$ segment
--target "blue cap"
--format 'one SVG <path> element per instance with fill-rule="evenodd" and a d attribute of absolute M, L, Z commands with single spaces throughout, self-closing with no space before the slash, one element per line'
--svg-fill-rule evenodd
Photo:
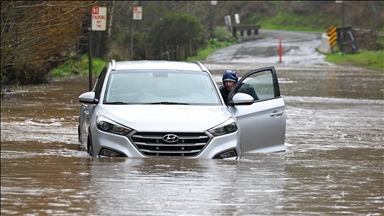
<path fill-rule="evenodd" d="M 226 70 L 223 75 L 223 84 L 226 81 L 231 81 L 237 83 L 238 79 L 238 78 L 235 71 L 230 70 Z"/>

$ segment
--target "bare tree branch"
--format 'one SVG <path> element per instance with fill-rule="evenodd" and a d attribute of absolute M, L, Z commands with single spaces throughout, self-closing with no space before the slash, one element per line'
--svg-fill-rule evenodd
<path fill-rule="evenodd" d="M 74 47 L 78 41 L 84 37 L 83 33 L 85 28 L 84 21 L 90 14 L 91 9 L 94 4 L 92 1 L 3 1 L 1 5 L 1 75 L 2 80 L 6 76 L 10 74 L 9 70 L 18 70 L 27 64 L 39 66 L 40 70 L 44 70 L 45 66 L 40 65 L 49 60 L 51 56 L 57 56 L 72 49 L 73 53 L 77 51 Z"/>

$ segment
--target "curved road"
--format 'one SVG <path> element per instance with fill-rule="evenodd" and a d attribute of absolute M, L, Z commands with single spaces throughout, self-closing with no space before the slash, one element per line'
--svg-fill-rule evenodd
<path fill-rule="evenodd" d="M 321 33 L 285 31 L 281 30 L 266 30 L 260 29 L 259 33 L 262 38 L 254 40 L 246 41 L 218 50 L 206 59 L 207 62 L 255 63 L 279 63 L 279 57 L 278 53 L 279 43 L 279 38 L 281 37 L 283 53 L 282 58 L 282 63 L 297 64 L 324 65 L 333 65 L 324 61 L 325 55 L 319 53 L 315 50 L 321 44 Z"/>

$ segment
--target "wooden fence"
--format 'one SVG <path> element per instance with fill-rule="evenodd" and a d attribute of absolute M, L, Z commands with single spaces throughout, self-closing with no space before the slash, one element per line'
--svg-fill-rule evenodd
<path fill-rule="evenodd" d="M 197 55 L 197 49 L 191 46 L 183 46 L 173 45 L 169 45 L 167 46 L 160 46 L 159 49 L 158 58 L 161 60 L 181 61 L 185 61 L 188 57 Z"/>

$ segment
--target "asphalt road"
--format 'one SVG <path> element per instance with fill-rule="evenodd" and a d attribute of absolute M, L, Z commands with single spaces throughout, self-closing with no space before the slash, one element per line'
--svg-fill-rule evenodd
<path fill-rule="evenodd" d="M 279 48 L 281 39 L 282 52 L 281 63 L 288 64 L 315 65 L 333 65 L 324 61 L 325 56 L 317 52 L 316 49 L 321 43 L 321 33 L 305 32 L 299 32 L 276 30 L 266 30 L 260 29 L 259 31 L 260 39 L 247 41 L 227 47 L 218 50 L 207 58 L 206 62 L 220 62 L 243 63 L 280 63 Z"/>

